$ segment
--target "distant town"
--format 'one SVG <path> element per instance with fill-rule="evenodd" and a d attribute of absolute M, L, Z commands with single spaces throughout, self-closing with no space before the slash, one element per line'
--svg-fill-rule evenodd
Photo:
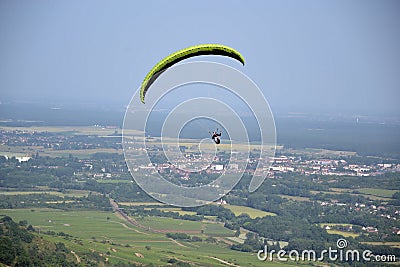
<path fill-rule="evenodd" d="M 182 175 L 182 179 L 186 180 L 190 179 L 189 174 L 194 171 L 203 170 L 210 173 L 235 172 L 244 166 L 248 165 L 246 171 L 250 174 L 256 172 L 270 178 L 276 177 L 283 173 L 296 173 L 305 175 L 344 176 L 357 176 L 362 177 L 382 175 L 387 172 L 400 172 L 400 163 L 392 160 L 388 163 L 383 159 L 365 164 L 360 164 L 348 163 L 346 159 L 346 154 L 340 153 L 334 157 L 331 155 L 327 158 L 310 159 L 301 155 L 285 155 L 285 150 L 278 151 L 280 155 L 272 158 L 264 159 L 258 159 L 256 153 L 251 154 L 249 159 L 246 158 L 246 154 L 242 153 L 243 157 L 239 154 L 236 158 L 243 158 L 229 164 L 229 153 L 219 153 L 213 158 L 201 158 L 198 152 L 192 152 L 188 151 L 187 147 L 182 147 L 183 156 L 180 161 L 172 163 L 167 161 L 165 157 L 151 162 L 151 164 L 145 164 L 139 165 L 131 171 L 135 172 L 150 173 L 178 173 Z M 106 136 L 58 134 L 47 132 L 39 132 L 24 130 L 8 130 L 0 129 L 0 145 L 4 146 L 25 147 L 22 155 L 16 156 L 16 159 L 20 161 L 27 161 L 37 153 L 45 152 L 45 150 L 65 151 L 68 150 L 86 150 L 102 148 L 105 149 L 113 149 L 120 154 L 122 150 L 121 137 L 117 130 Z M 143 147 L 142 142 L 132 141 L 130 153 L 140 153 L 145 151 L 150 154 L 162 154 L 162 146 L 153 145 L 150 149 Z M 263 160 L 268 167 L 254 169 L 258 160 Z M 97 177 L 111 177 L 111 173 L 102 173 L 100 174 L 93 174 Z M 114 130 L 116 126 L 106 126 L 101 128 Z M 90 166 L 91 164 L 89 159 L 85 166 Z M 7 157 L 7 151 L 1 151 Z M 205 162 L 212 162 L 206 165 Z M 101 126 L 94 126 L 98 128 Z"/>

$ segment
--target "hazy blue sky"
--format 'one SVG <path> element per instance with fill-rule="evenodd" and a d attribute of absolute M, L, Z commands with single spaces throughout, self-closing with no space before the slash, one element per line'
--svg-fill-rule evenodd
<path fill-rule="evenodd" d="M 245 67 L 230 59 L 214 57 L 205 58 L 235 66 L 253 79 L 264 92 L 273 110 L 296 111 L 318 111 L 366 113 L 393 113 L 399 115 L 400 85 L 400 1 L 208 1 L 12 1 L 0 0 L 0 101 L 40 101 L 58 104 L 67 103 L 99 103 L 103 105 L 127 105 L 131 97 L 151 67 L 165 56 L 179 49 L 202 43 L 222 43 L 233 47 L 240 51 L 246 59 Z"/>

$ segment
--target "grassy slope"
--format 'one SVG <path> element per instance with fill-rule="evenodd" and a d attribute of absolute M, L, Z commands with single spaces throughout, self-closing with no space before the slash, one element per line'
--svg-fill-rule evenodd
<path fill-rule="evenodd" d="M 84 211 L 69 212 L 44 209 L 37 209 L 33 212 L 27 209 L 17 209 L 13 210 L 0 210 L 0 214 L 5 214 L 12 217 L 15 221 L 26 220 L 37 229 L 41 229 L 41 236 L 50 241 L 63 242 L 80 257 L 84 257 L 88 253 L 97 253 L 102 255 L 110 261 L 115 263 L 119 261 L 161 264 L 166 264 L 159 259 L 174 257 L 186 261 L 200 263 L 211 266 L 226 266 L 211 256 L 243 266 L 262 266 L 266 264 L 258 261 L 256 256 L 249 253 L 243 253 L 231 250 L 227 247 L 223 247 L 204 242 L 193 243 L 180 241 L 177 243 L 167 238 L 161 233 L 154 233 L 127 225 L 125 221 L 117 217 L 112 212 Z M 202 222 L 181 221 L 189 224 L 185 226 L 169 218 L 151 217 L 145 221 L 153 222 L 153 226 L 163 225 L 164 229 L 170 227 L 175 228 L 201 229 Z M 224 236 L 226 230 L 214 225 L 206 225 L 205 232 L 215 235 Z M 43 234 L 44 231 L 64 232 L 75 237 L 80 241 L 72 239 L 68 240 L 58 236 L 51 236 Z M 138 257 L 135 253 L 143 254 L 144 258 Z M 149 251 L 145 246 L 152 246 Z"/>
<path fill-rule="evenodd" d="M 277 215 L 273 213 L 260 210 L 244 206 L 230 205 L 224 205 L 225 208 L 229 209 L 237 216 L 244 213 L 248 214 L 250 217 L 251 218 L 261 217 L 268 216 L 273 216 Z"/>
<path fill-rule="evenodd" d="M 11 216 L 15 221 L 26 220 L 37 229 L 41 229 L 40 236 L 48 240 L 56 242 L 63 242 L 80 257 L 84 257 L 88 253 L 97 253 L 114 264 L 119 261 L 128 262 L 164 264 L 163 259 L 174 258 L 207 266 L 227 266 L 214 258 L 221 259 L 242 266 L 265 266 L 265 262 L 259 262 L 255 254 L 238 252 L 231 250 L 226 246 L 212 244 L 204 242 L 175 242 L 167 238 L 161 233 L 155 233 L 131 226 L 110 212 L 84 211 L 69 212 L 44 209 L 37 209 L 33 212 L 29 209 L 16 209 L 12 210 L 0 210 L 0 214 Z M 175 220 L 168 218 L 151 217 L 145 221 L 152 222 L 153 226 L 176 227 L 188 227 L 192 229 L 201 229 L 203 223 L 183 221 L 188 225 L 183 226 Z M 205 224 L 205 232 L 218 236 L 226 234 L 219 225 Z M 60 236 L 51 236 L 42 233 L 46 231 L 63 232 L 77 238 L 67 239 Z M 271 266 L 282 266 L 283 263 L 273 262 Z M 135 253 L 143 254 L 144 258 L 138 257 Z M 145 248 L 150 245 L 150 250 Z M 204 235 L 199 235 L 205 239 Z"/>

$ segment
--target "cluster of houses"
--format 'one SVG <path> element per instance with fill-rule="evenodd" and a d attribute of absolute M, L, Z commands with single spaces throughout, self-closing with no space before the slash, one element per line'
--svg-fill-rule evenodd
<path fill-rule="evenodd" d="M 0 129 L 0 145 L 15 146 L 26 146 L 57 150 L 77 149 L 95 149 L 101 147 L 121 148 L 121 143 L 120 136 L 116 134 L 112 136 L 106 136 L 109 138 L 89 138 L 85 135 L 78 135 L 56 134 L 53 132 L 42 132 L 22 130 L 8 130 Z M 113 139 L 108 137 L 116 137 Z"/>
<path fill-rule="evenodd" d="M 294 157 L 280 156 L 264 161 L 268 164 L 262 164 L 263 166 L 256 169 L 246 169 L 246 172 L 253 174 L 256 172 L 267 177 L 274 177 L 274 175 L 281 173 L 298 173 L 306 175 L 324 175 L 347 176 L 374 176 L 382 174 L 386 172 L 395 172 L 400 171 L 400 164 L 395 164 L 387 163 L 368 165 L 348 164 L 345 160 L 331 159 L 303 160 L 299 157 Z M 218 159 L 198 159 L 194 157 L 187 156 L 182 158 L 179 162 L 175 162 L 174 165 L 170 164 L 152 164 L 149 166 L 138 166 L 138 170 L 155 173 L 159 172 L 163 173 L 167 171 L 173 171 L 183 175 L 185 177 L 191 171 L 205 170 L 209 173 L 236 172 L 252 161 L 257 161 L 254 159 L 244 159 L 241 161 L 225 165 L 218 162 Z M 207 166 L 201 165 L 203 161 L 213 162 Z"/>
<path fill-rule="evenodd" d="M 235 173 L 241 171 L 246 166 L 250 166 L 245 171 L 251 174 L 257 173 L 257 174 L 272 178 L 281 173 L 298 173 L 306 175 L 324 175 L 347 176 L 374 176 L 382 174 L 386 172 L 400 172 L 400 164 L 386 163 L 368 164 L 349 164 L 343 159 L 304 159 L 300 156 L 286 156 L 284 155 L 266 159 L 250 158 L 245 153 L 235 152 L 235 162 L 228 163 L 230 154 L 226 153 L 223 157 L 229 158 L 221 158 L 208 155 L 200 155 L 189 152 L 184 150 L 183 157 L 179 158 L 172 164 L 168 163 L 150 164 L 139 165 L 131 171 L 137 171 L 145 174 L 162 173 L 176 173 L 181 175 L 182 179 L 188 179 L 191 172 L 205 171 L 207 173 L 219 173 L 228 172 Z M 43 132 L 35 132 L 23 130 L 8 130 L 0 129 L 0 144 L 7 145 L 39 146 L 56 148 L 68 143 L 67 147 L 75 146 L 81 149 L 101 146 L 98 141 L 85 139 L 74 140 L 66 135 Z M 138 153 L 142 153 L 147 149 L 142 147 L 133 141 L 131 146 Z M 95 175 L 99 177 L 106 173 L 113 173 L 107 170 Z M 23 161 L 29 160 L 29 156 L 18 158 L 18 160 Z M 258 168 L 254 169 L 258 161 L 263 162 Z M 92 166 L 88 161 L 86 167 Z M 116 146 L 121 145 L 116 143 Z"/>
<path fill-rule="evenodd" d="M 273 158 L 273 163 L 269 170 L 275 173 L 295 172 L 307 175 L 314 175 L 312 174 L 323 175 L 348 176 L 374 176 L 382 174 L 386 172 L 395 172 L 400 171 L 400 164 L 383 163 L 367 165 L 349 164 L 344 159 L 322 159 L 302 160 L 301 157 L 293 157 L 282 156 Z"/>
<path fill-rule="evenodd" d="M 8 130 L 0 129 L 0 145 L 19 146 L 40 146 L 46 148 L 50 148 L 62 144 L 69 138 L 65 135 L 59 135 L 51 134 L 47 132 L 39 132 L 23 130 Z"/>
<path fill-rule="evenodd" d="M 326 201 L 319 202 L 321 206 L 345 206 L 349 208 L 351 210 L 358 212 L 362 211 L 388 219 L 396 221 L 400 218 L 400 210 L 397 210 L 392 208 L 388 208 L 384 205 L 380 205 L 378 206 L 373 204 L 369 205 L 362 203 L 348 204 L 340 202 L 337 200 L 332 200 L 328 202 Z M 376 227 L 366 226 L 361 229 L 369 233 L 374 232 L 378 232 L 378 229 Z M 400 233 L 400 228 L 399 230 L 399 235 Z"/>

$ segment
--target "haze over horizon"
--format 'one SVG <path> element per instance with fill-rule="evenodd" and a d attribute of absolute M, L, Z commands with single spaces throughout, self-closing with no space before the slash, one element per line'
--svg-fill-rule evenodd
<path fill-rule="evenodd" d="M 244 67 L 230 59 L 218 57 L 199 57 L 193 60 L 208 60 L 228 64 L 248 75 L 263 91 L 273 111 L 322 113 L 387 114 L 399 117 L 400 57 L 398 50 L 400 46 L 400 3 L 396 1 L 353 1 L 349 2 L 331 1 L 262 1 L 252 2 L 202 1 L 200 6 L 197 2 L 176 2 L 148 1 L 144 2 L 122 1 L 115 2 L 101 1 L 70 2 L 59 1 L 24 2 L 2 1 L 0 5 L 0 56 L 2 63 L 0 67 L 1 103 L 26 102 L 53 104 L 61 106 L 86 105 L 105 107 L 125 107 L 147 73 L 160 59 L 177 50 L 201 43 L 220 43 L 233 47 L 242 53 L 247 61 Z"/>

